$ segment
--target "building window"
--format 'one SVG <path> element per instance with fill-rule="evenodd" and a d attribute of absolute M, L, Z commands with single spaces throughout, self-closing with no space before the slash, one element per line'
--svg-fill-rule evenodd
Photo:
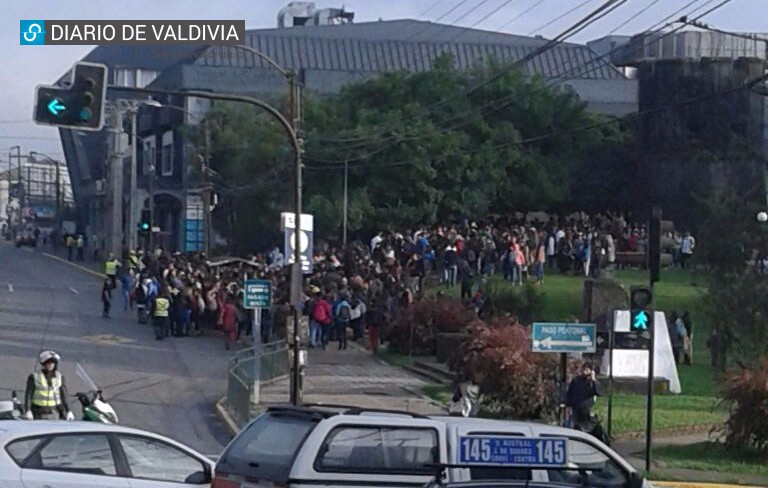
<path fill-rule="evenodd" d="M 162 176 L 171 176 L 173 172 L 174 151 L 173 150 L 173 131 L 166 131 L 162 137 L 162 149 L 161 172 Z"/>
<path fill-rule="evenodd" d="M 114 84 L 118 86 L 133 87 L 137 87 L 142 88 L 148 85 L 157 78 L 158 72 L 154 70 L 131 68 L 118 68 L 114 70 Z"/>
<path fill-rule="evenodd" d="M 156 141 L 155 136 L 150 136 L 143 139 L 142 164 L 142 175 L 149 175 L 156 164 Z"/>

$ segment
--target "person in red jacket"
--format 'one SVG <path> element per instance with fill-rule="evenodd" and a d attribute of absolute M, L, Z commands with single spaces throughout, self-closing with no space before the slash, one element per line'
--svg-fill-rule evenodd
<path fill-rule="evenodd" d="M 231 344 L 236 341 L 237 323 L 237 311 L 232 298 L 228 296 L 221 307 L 219 323 L 221 328 L 225 335 L 225 347 L 227 351 L 231 348 Z"/>
<path fill-rule="evenodd" d="M 320 340 L 323 350 L 327 347 L 329 336 L 329 329 L 333 322 L 332 308 L 330 304 L 323 295 L 317 297 L 313 305 L 312 314 L 311 318 L 320 326 Z"/>

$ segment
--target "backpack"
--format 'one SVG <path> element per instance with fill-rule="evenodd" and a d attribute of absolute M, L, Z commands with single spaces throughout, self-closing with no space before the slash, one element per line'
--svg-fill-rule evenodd
<path fill-rule="evenodd" d="M 311 317 L 318 323 L 324 325 L 329 322 L 329 318 L 324 307 L 320 306 L 316 303 L 312 307 L 312 313 Z"/>
<path fill-rule="evenodd" d="M 313 298 L 308 300 L 307 299 L 304 310 L 304 314 L 310 317 L 314 318 L 314 311 L 316 304 L 316 300 Z"/>
<path fill-rule="evenodd" d="M 340 305 L 337 313 L 338 315 L 339 320 L 343 322 L 347 322 L 351 320 L 351 309 L 349 305 L 347 304 L 343 304 L 341 305 Z"/>

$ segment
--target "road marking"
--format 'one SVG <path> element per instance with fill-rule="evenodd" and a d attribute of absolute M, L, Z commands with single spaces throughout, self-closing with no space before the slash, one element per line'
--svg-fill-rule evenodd
<path fill-rule="evenodd" d="M 13 285 L 9 282 L 8 285 L 8 289 L 10 293 L 13 293 L 14 291 Z"/>
<path fill-rule="evenodd" d="M 77 269 L 90 274 L 94 276 L 102 279 L 106 278 L 106 274 L 99 273 L 87 268 L 68 261 L 67 260 L 46 252 L 44 252 L 43 255 L 51 259 L 53 259 Z"/>
<path fill-rule="evenodd" d="M 69 290 L 73 292 L 75 295 L 79 295 L 79 293 L 74 287 L 70 287 Z"/>

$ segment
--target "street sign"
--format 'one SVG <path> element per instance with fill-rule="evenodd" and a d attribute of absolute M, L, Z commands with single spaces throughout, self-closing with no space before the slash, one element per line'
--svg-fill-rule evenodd
<path fill-rule="evenodd" d="M 567 439 L 550 437 L 544 438 L 502 437 L 470 436 L 470 437 L 460 436 L 459 441 L 459 464 L 500 465 L 507 467 L 566 467 L 568 463 L 567 448 Z"/>
<path fill-rule="evenodd" d="M 271 304 L 270 295 L 270 281 L 266 280 L 258 280 L 251 279 L 245 280 L 244 307 L 248 309 L 269 308 Z"/>
<path fill-rule="evenodd" d="M 592 324 L 564 323 L 534 323 L 531 330 L 532 348 L 532 352 L 563 353 L 594 353 L 596 349 L 596 326 Z"/>
<path fill-rule="evenodd" d="M 312 272 L 313 256 L 313 216 L 309 214 L 301 214 L 300 228 L 298 232 L 299 236 L 297 241 L 296 236 L 295 213 L 287 213 L 285 212 L 281 214 L 281 227 L 284 233 L 284 255 L 287 263 L 292 265 L 295 261 L 295 249 L 298 244 L 301 255 L 301 266 L 303 274 L 308 274 Z"/>

